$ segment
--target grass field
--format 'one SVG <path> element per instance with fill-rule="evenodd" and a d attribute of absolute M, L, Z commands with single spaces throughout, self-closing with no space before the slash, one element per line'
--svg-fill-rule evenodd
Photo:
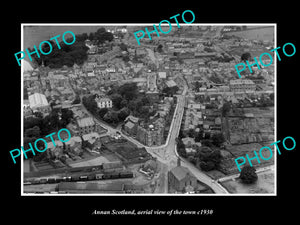
<path fill-rule="evenodd" d="M 236 194 L 257 194 L 255 193 L 262 194 L 269 194 L 274 193 L 275 182 L 274 181 L 274 171 L 270 170 L 259 174 L 258 175 L 258 179 L 256 183 L 252 184 L 243 184 L 240 179 L 225 181 L 226 182 L 221 182 L 224 187 L 231 193 Z"/>
<path fill-rule="evenodd" d="M 255 40 L 272 41 L 274 40 L 274 27 L 272 26 L 273 27 L 268 27 L 255 29 L 239 31 L 233 32 L 229 32 L 225 34 L 227 35 L 233 35 L 244 38 L 244 39 Z"/>

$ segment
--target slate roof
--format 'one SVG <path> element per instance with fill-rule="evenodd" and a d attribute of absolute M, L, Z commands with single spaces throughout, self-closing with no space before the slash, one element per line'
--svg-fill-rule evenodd
<path fill-rule="evenodd" d="M 188 169 L 188 168 L 180 166 L 176 166 L 178 167 L 173 168 L 170 172 L 175 176 L 178 181 L 180 181 L 186 177 L 187 176 L 191 176 L 196 178 Z"/>

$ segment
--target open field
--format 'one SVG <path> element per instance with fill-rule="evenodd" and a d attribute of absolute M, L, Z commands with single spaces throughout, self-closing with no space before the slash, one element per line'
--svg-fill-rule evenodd
<path fill-rule="evenodd" d="M 258 179 L 256 183 L 252 184 L 243 184 L 240 179 L 236 179 L 227 181 L 221 183 L 230 193 L 237 194 L 256 194 L 254 193 L 263 194 L 270 194 L 275 193 L 274 190 L 275 185 L 274 178 L 274 171 L 270 170 L 269 171 L 263 172 L 259 174 L 258 175 Z"/>
<path fill-rule="evenodd" d="M 267 52 L 269 52 L 269 50 L 265 48 L 260 47 L 262 46 L 257 47 L 255 46 L 251 47 L 243 46 L 239 46 L 235 47 L 231 47 L 228 51 L 231 55 L 234 55 L 241 56 L 243 53 L 248 52 L 250 53 L 252 57 L 259 57 L 262 53 Z M 276 58 L 275 53 L 270 52 L 270 53 L 274 59 L 275 56 Z M 273 66 L 272 64 L 271 66 Z"/>
<path fill-rule="evenodd" d="M 247 114 L 252 114 L 252 117 L 244 117 L 236 115 L 232 115 L 226 118 L 223 123 L 225 131 L 230 142 L 232 145 L 238 144 L 257 143 L 268 142 L 272 143 L 274 139 L 274 107 L 269 107 L 261 108 L 253 107 L 251 108 L 243 108 L 241 109 L 244 115 Z"/>
<path fill-rule="evenodd" d="M 274 28 L 273 26 L 271 27 L 266 27 L 262 28 L 245 30 L 241 31 L 229 32 L 225 34 L 227 35 L 233 35 L 244 38 L 245 39 L 254 40 L 273 41 L 274 39 Z"/>
<path fill-rule="evenodd" d="M 220 164 L 220 171 L 228 175 L 237 173 L 239 172 L 236 164 L 235 159 L 239 157 L 244 157 L 246 160 L 246 154 L 248 154 L 249 158 L 251 158 L 255 156 L 254 151 L 259 155 L 259 150 L 264 146 L 269 146 L 269 143 L 248 143 L 250 144 L 245 144 L 228 146 L 226 147 L 226 151 L 230 152 L 232 156 L 222 160 Z M 254 158 L 251 162 L 255 168 L 258 168 L 274 164 L 274 155 L 276 151 L 274 153 L 274 146 L 271 147 L 273 156 L 268 160 L 264 160 L 260 159 L 260 163 L 255 159 Z M 268 158 L 270 157 L 270 152 L 266 149 L 264 149 L 261 153 L 263 157 L 267 159 Z M 248 160 L 245 161 L 247 162 L 240 167 L 242 167 L 249 164 Z M 218 178 L 223 176 L 214 176 Z"/>

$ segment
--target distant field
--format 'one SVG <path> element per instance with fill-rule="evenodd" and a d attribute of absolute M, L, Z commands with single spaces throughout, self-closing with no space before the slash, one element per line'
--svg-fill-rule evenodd
<path fill-rule="evenodd" d="M 274 41 L 274 27 L 269 27 L 267 28 L 261 28 L 248 30 L 231 32 L 226 33 L 226 35 L 233 35 L 247 39 L 252 40 L 257 40 L 270 41 Z"/>
<path fill-rule="evenodd" d="M 262 53 L 267 52 L 269 52 L 269 50 L 265 48 L 261 47 L 255 47 L 255 46 L 250 48 L 250 47 L 243 46 L 239 46 L 237 47 L 233 47 L 227 52 L 230 53 L 232 55 L 236 55 L 241 56 L 243 53 L 248 52 L 250 53 L 252 57 L 259 57 Z M 276 53 L 272 53 L 272 57 L 274 57 L 274 54 Z"/>
<path fill-rule="evenodd" d="M 94 32 L 98 29 L 103 26 L 99 25 L 101 26 L 24 26 L 24 49 L 27 48 L 33 48 L 34 45 L 39 45 L 39 43 L 46 40 L 59 34 L 61 35 L 66 31 L 72 31 L 75 35 L 78 34 L 85 33 L 89 34 L 90 32 Z"/>
<path fill-rule="evenodd" d="M 236 194 L 264 194 L 274 193 L 275 182 L 274 181 L 274 171 L 267 171 L 269 172 L 259 173 L 258 175 L 258 179 L 256 183 L 248 185 L 241 182 L 239 178 L 233 181 L 231 180 L 223 182 L 222 181 L 222 185 L 231 193 Z"/>
<path fill-rule="evenodd" d="M 249 117 L 245 118 L 233 115 L 227 118 L 228 122 L 228 126 L 224 126 L 227 133 L 230 132 L 230 137 L 229 139 L 231 144 L 244 144 L 256 142 L 258 143 L 272 141 L 274 140 L 274 107 L 263 108 L 253 107 L 251 108 L 242 108 L 243 113 L 250 113 L 254 116 L 249 118 Z"/>

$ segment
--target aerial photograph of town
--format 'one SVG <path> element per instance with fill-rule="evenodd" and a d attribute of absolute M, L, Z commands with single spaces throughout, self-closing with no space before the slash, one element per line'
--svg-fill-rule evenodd
<path fill-rule="evenodd" d="M 276 164 L 274 158 L 263 160 L 252 159 L 250 166 L 247 160 L 238 168 L 236 159 L 240 157 L 255 157 L 253 151 L 258 151 L 264 146 L 268 146 L 275 141 L 275 113 L 276 63 L 272 63 L 267 56 L 263 57 L 264 63 L 255 64 L 255 57 L 259 60 L 261 54 L 267 52 L 275 58 L 275 52 L 269 52 L 276 47 L 276 24 L 182 24 L 179 28 L 174 25 L 168 34 L 146 33 L 145 28 L 153 31 L 153 24 L 29 24 L 22 24 L 23 51 L 28 48 L 27 56 L 22 61 L 22 136 L 24 149 L 37 148 L 47 150 L 41 151 L 28 151 L 22 157 L 22 195 L 169 195 L 272 195 L 276 194 Z M 238 75 L 235 65 L 247 62 L 251 63 L 251 70 L 247 67 Z M 144 30 L 145 36 L 138 41 L 134 32 Z M 47 143 L 41 141 L 36 144 L 35 140 L 43 138 Z M 264 151 L 265 159 L 271 154 Z M 60 132 L 61 129 L 69 131 L 69 139 L 67 132 Z M 35 53 L 35 45 L 41 54 Z M 273 155 L 277 152 L 272 145 Z M 71 31 L 63 37 L 65 31 Z"/>

